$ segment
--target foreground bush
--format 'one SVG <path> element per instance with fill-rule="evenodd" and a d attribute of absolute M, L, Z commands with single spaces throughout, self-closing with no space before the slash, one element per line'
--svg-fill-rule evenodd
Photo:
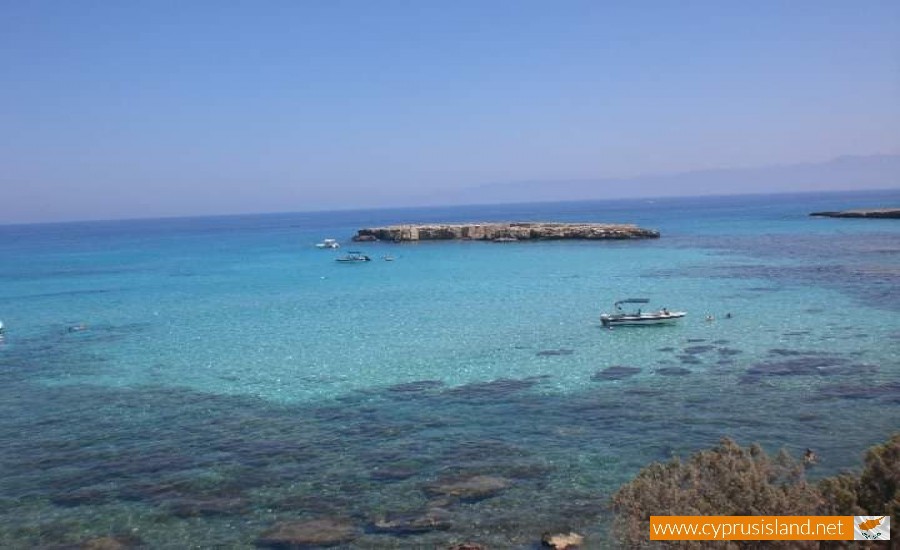
<path fill-rule="evenodd" d="M 824 479 L 819 485 L 824 504 L 822 514 L 845 515 L 888 515 L 892 517 L 891 530 L 891 541 L 900 540 L 900 466 L 900 432 L 891 437 L 886 443 L 872 447 L 867 451 L 861 475 L 845 474 L 831 478 Z"/>
<path fill-rule="evenodd" d="M 655 463 L 645 468 L 612 497 L 615 514 L 614 531 L 620 545 L 631 547 L 649 547 L 649 516 L 655 515 L 890 515 L 897 519 L 900 512 L 900 433 L 886 443 L 869 449 L 862 475 L 846 474 L 822 480 L 818 485 L 811 485 L 805 480 L 803 464 L 783 451 L 772 458 L 757 444 L 744 449 L 728 438 L 712 449 L 698 452 L 685 461 L 676 459 L 664 464 Z M 790 541 L 776 542 L 769 541 L 723 542 L 699 541 L 670 541 L 658 545 L 676 548 L 819 548 L 819 542 Z M 897 526 L 892 524 L 891 540 L 897 540 Z M 849 547 L 839 542 L 826 547 Z"/>

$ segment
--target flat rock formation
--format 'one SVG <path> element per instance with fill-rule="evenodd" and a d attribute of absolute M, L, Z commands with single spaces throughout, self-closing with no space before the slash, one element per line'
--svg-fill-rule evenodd
<path fill-rule="evenodd" d="M 511 222 L 499 223 L 431 224 L 407 224 L 384 227 L 360 229 L 353 241 L 369 241 L 380 240 L 396 242 L 434 240 L 481 240 L 501 242 L 525 240 L 567 240 L 580 239 L 587 240 L 656 238 L 660 236 L 658 231 L 641 228 L 630 224 Z"/>
<path fill-rule="evenodd" d="M 811 213 L 810 216 L 816 216 L 840 218 L 900 218 L 900 208 L 882 208 L 878 209 L 861 209 L 841 211 L 828 211 Z"/>

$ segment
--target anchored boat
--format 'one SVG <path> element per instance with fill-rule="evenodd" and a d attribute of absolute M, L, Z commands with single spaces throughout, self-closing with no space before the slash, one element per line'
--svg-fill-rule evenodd
<path fill-rule="evenodd" d="M 635 326 L 668 324 L 673 323 L 686 315 L 686 312 L 680 311 L 670 311 L 666 308 L 645 312 L 640 306 L 635 310 L 629 312 L 624 309 L 622 305 L 633 305 L 648 304 L 651 300 L 643 298 L 631 298 L 629 299 L 621 300 L 614 303 L 614 313 L 603 313 L 600 318 L 602 325 L 607 327 L 618 326 Z"/>
<path fill-rule="evenodd" d="M 357 251 L 351 251 L 346 255 L 336 259 L 337 262 L 346 263 L 356 263 L 367 262 L 372 261 L 370 257 L 361 253 Z"/>
<path fill-rule="evenodd" d="M 314 245 L 318 248 L 323 249 L 335 249 L 340 248 L 340 244 L 334 239 L 324 239 L 323 241 Z"/>

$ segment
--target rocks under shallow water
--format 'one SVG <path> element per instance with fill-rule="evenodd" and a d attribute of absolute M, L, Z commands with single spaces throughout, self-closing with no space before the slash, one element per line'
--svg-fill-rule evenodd
<path fill-rule="evenodd" d="M 444 391 L 445 395 L 468 398 L 477 398 L 494 397 L 506 395 L 528 389 L 537 384 L 538 380 L 521 380 L 501 378 L 488 382 L 479 382 L 461 385 Z"/>
<path fill-rule="evenodd" d="M 707 340 L 703 338 L 690 338 L 685 340 L 688 343 L 697 343 L 704 342 Z"/>
<path fill-rule="evenodd" d="M 657 369 L 655 373 L 666 376 L 683 376 L 688 375 L 692 372 L 689 369 L 681 367 L 662 367 L 664 368 Z"/>
<path fill-rule="evenodd" d="M 336 518 L 325 518 L 316 520 L 280 522 L 261 534 L 256 542 L 257 546 L 282 550 L 291 550 L 310 547 L 323 546 L 333 546 L 350 542 L 360 535 L 359 529 L 349 520 Z"/>
<path fill-rule="evenodd" d="M 414 467 L 392 466 L 388 466 L 375 468 L 370 473 L 370 478 L 377 481 L 392 481 L 406 479 L 413 477 L 420 471 Z"/>
<path fill-rule="evenodd" d="M 436 380 L 423 380 L 397 384 L 387 387 L 387 391 L 395 393 L 412 393 L 425 391 L 440 388 L 444 386 L 444 382 Z"/>
<path fill-rule="evenodd" d="M 694 355 L 678 355 L 677 357 L 682 363 L 689 364 L 702 364 L 702 361 Z"/>
<path fill-rule="evenodd" d="M 248 504 L 246 500 L 238 497 L 232 498 L 224 497 L 226 498 L 209 498 L 195 499 L 187 498 L 175 500 L 169 503 L 168 507 L 170 512 L 177 517 L 185 518 L 192 517 L 234 515 L 243 513 L 247 510 Z"/>
<path fill-rule="evenodd" d="M 414 535 L 437 530 L 447 530 L 453 527 L 450 513 L 446 510 L 439 508 L 432 508 L 421 514 L 408 514 L 384 518 L 377 520 L 371 524 L 370 528 L 373 532 L 390 534 L 398 536 Z"/>
<path fill-rule="evenodd" d="M 713 350 L 715 347 L 711 345 L 699 345 L 695 346 L 690 346 L 683 349 L 683 352 L 687 354 L 694 354 L 705 353 Z"/>
<path fill-rule="evenodd" d="M 664 348 L 660 348 L 656 351 L 663 352 L 671 352 L 675 350 L 675 348 L 673 347 L 662 347 Z"/>
<path fill-rule="evenodd" d="M 574 352 L 574 350 L 568 349 L 551 349 L 549 350 L 543 350 L 536 353 L 536 355 L 540 357 L 553 356 L 563 356 L 572 355 Z"/>
<path fill-rule="evenodd" d="M 590 378 L 593 380 L 598 381 L 621 380 L 635 375 L 641 371 L 641 368 L 624 366 L 612 366 L 597 372 Z"/>
<path fill-rule="evenodd" d="M 725 356 L 732 356 L 737 355 L 743 353 L 742 350 L 732 348 L 722 347 L 717 350 L 720 355 Z"/>
<path fill-rule="evenodd" d="M 824 376 L 870 374 L 876 370 L 875 366 L 858 364 L 848 364 L 840 357 L 820 355 L 808 356 L 797 357 L 783 361 L 760 363 L 753 366 L 746 371 L 746 375 L 752 377 L 773 376 L 777 377 L 786 376 Z"/>
<path fill-rule="evenodd" d="M 483 475 L 476 475 L 467 477 L 444 479 L 428 485 L 423 489 L 429 497 L 449 497 L 465 501 L 477 501 L 495 496 L 511 486 L 510 480 L 502 477 Z"/>
<path fill-rule="evenodd" d="M 89 539 L 81 543 L 78 547 L 79 550 L 125 550 L 142 547 L 144 542 L 138 537 L 130 535 L 119 535 L 117 536 L 106 536 Z"/>
<path fill-rule="evenodd" d="M 825 355 L 830 355 L 826 352 L 818 351 L 813 351 L 797 350 L 782 348 L 774 348 L 770 349 L 768 353 L 772 355 L 785 356 L 802 356 Z"/>
<path fill-rule="evenodd" d="M 656 388 L 645 388 L 633 387 L 623 390 L 627 394 L 642 397 L 657 397 L 667 395 L 667 392 L 664 390 Z"/>
<path fill-rule="evenodd" d="M 56 494 L 50 498 L 52 503 L 61 506 L 69 506 L 96 505 L 108 503 L 116 498 L 116 494 L 113 489 L 105 488 L 82 488 Z"/>
<path fill-rule="evenodd" d="M 824 398 L 865 399 L 875 399 L 884 397 L 893 398 L 892 400 L 896 402 L 900 402 L 900 382 L 890 382 L 880 385 L 836 385 L 820 389 L 818 393 L 819 397 Z"/>

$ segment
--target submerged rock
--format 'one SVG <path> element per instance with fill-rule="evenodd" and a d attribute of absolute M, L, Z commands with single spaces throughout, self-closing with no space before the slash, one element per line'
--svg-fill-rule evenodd
<path fill-rule="evenodd" d="M 552 349 L 550 350 L 543 350 L 536 353 L 536 355 L 540 357 L 551 356 L 561 356 L 572 355 L 574 352 L 574 350 L 568 349 Z"/>
<path fill-rule="evenodd" d="M 512 485 L 509 479 L 501 477 L 482 475 L 476 475 L 467 477 L 444 479 L 428 485 L 424 489 L 426 494 L 431 497 L 450 497 L 466 501 L 477 501 L 495 496 Z"/>
<path fill-rule="evenodd" d="M 239 497 L 231 498 L 225 497 L 223 498 L 200 498 L 196 499 L 188 498 L 174 500 L 169 505 L 169 509 L 173 515 L 183 518 L 193 517 L 231 515 L 239 514 L 246 511 L 248 505 L 245 499 Z"/>
<path fill-rule="evenodd" d="M 900 398 L 900 382 L 889 382 L 882 385 L 838 385 L 822 388 L 819 392 L 819 396 L 823 398 L 866 399 L 873 399 L 886 397 L 896 401 Z"/>
<path fill-rule="evenodd" d="M 785 356 L 802 356 L 825 355 L 830 355 L 826 352 L 820 351 L 815 351 L 797 350 L 782 348 L 774 348 L 770 349 L 768 353 L 772 355 Z"/>
<path fill-rule="evenodd" d="M 450 513 L 442 508 L 432 508 L 421 514 L 409 514 L 380 519 L 374 522 L 371 526 L 372 531 L 379 533 L 385 533 L 400 536 L 418 534 L 438 530 L 448 530 L 454 525 L 450 519 Z"/>
<path fill-rule="evenodd" d="M 348 520 L 333 518 L 326 518 L 317 520 L 281 522 L 264 532 L 256 542 L 257 546 L 279 549 L 292 550 L 306 547 L 325 546 L 332 546 L 347 543 L 357 538 L 361 534 L 355 525 Z"/>
<path fill-rule="evenodd" d="M 418 474 L 419 468 L 412 466 L 403 466 L 387 465 L 389 466 L 380 467 L 373 469 L 370 473 L 370 478 L 379 481 L 392 481 L 406 479 L 413 477 Z"/>
<path fill-rule="evenodd" d="M 445 390 L 444 394 L 449 396 L 469 398 L 483 398 L 507 395 L 528 389 L 536 385 L 540 381 L 533 379 L 527 379 L 521 380 L 513 379 L 502 378 L 487 382 L 476 382 L 459 386 Z"/>
<path fill-rule="evenodd" d="M 130 535 L 119 535 L 117 536 L 106 536 L 89 539 L 83 542 L 78 546 L 79 550 L 126 550 L 140 547 L 144 544 L 140 538 Z"/>
<path fill-rule="evenodd" d="M 81 488 L 66 492 L 62 492 L 51 497 L 51 502 L 56 505 L 63 506 L 97 505 L 107 503 L 115 499 L 116 495 L 113 489 L 105 488 L 89 488 Z"/>
<path fill-rule="evenodd" d="M 681 367 L 665 367 L 656 370 L 656 373 L 661 375 L 668 376 L 681 376 L 688 375 L 692 372 L 689 369 Z"/>
<path fill-rule="evenodd" d="M 691 346 L 684 348 L 683 352 L 687 354 L 695 354 L 704 353 L 712 350 L 716 348 L 711 345 L 698 345 L 696 346 Z"/>
<path fill-rule="evenodd" d="M 387 391 L 395 393 L 412 393 L 425 391 L 440 388 L 444 386 L 444 382 L 436 380 L 423 380 L 417 381 L 397 384 L 387 387 Z"/>
<path fill-rule="evenodd" d="M 813 356 L 801 356 L 783 361 L 760 363 L 753 366 L 746 371 L 747 375 L 752 377 L 771 376 L 822 376 L 868 374 L 877 369 L 871 365 L 847 364 L 841 357 L 818 355 Z"/>
<path fill-rule="evenodd" d="M 633 376 L 641 371 L 641 368 L 624 366 L 612 366 L 595 373 L 591 378 L 596 381 L 619 380 Z"/>

